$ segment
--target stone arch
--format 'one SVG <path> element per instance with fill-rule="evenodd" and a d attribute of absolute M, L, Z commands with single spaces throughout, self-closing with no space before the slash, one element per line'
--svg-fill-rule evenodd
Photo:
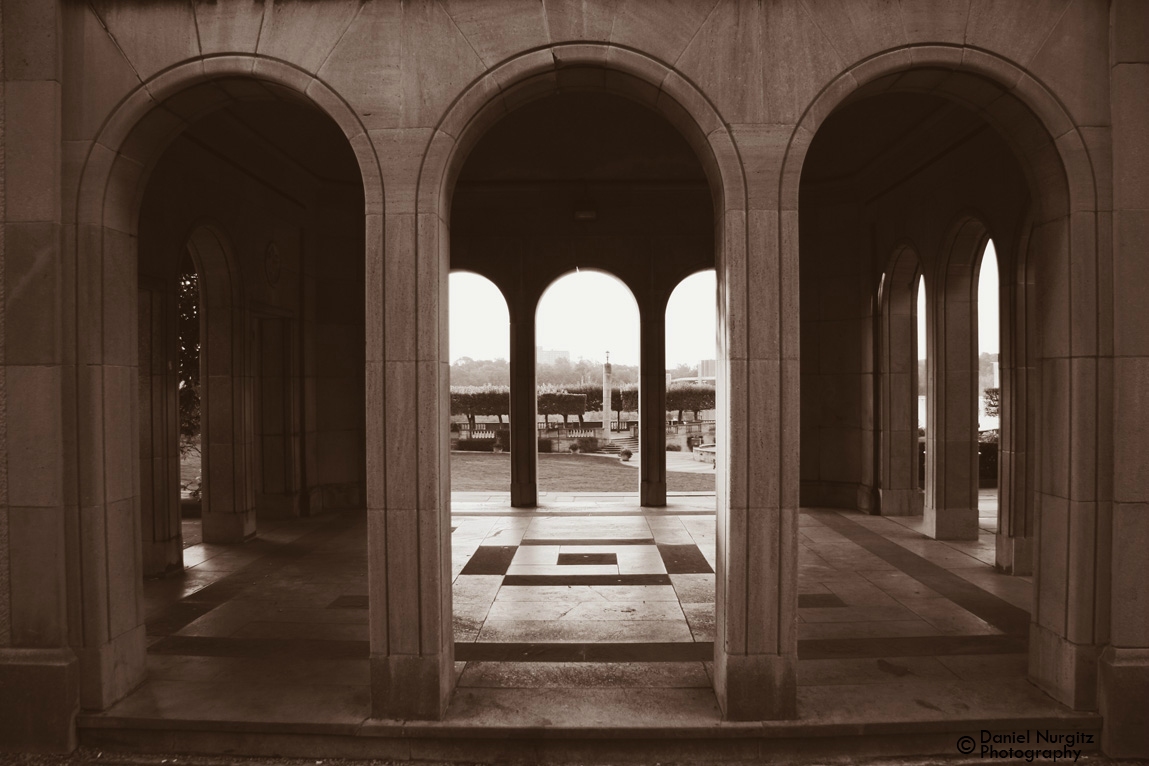
<path fill-rule="evenodd" d="M 1092 160 L 1077 126 L 1052 91 L 1015 63 L 987 51 L 962 46 L 926 45 L 884 51 L 852 66 L 827 85 L 806 109 L 787 146 L 779 188 L 783 220 L 792 215 L 792 237 L 783 236 L 783 272 L 792 275 L 781 289 L 796 290 L 798 193 L 802 167 L 813 136 L 828 115 L 843 104 L 881 92 L 902 90 L 941 96 L 967 107 L 995 128 L 1016 155 L 1032 195 L 1013 269 L 1028 280 L 1010 289 L 1011 317 L 1024 317 L 1028 360 L 1014 355 L 1015 384 L 1006 386 L 1003 400 L 1021 385 L 1026 391 L 1024 433 L 1034 435 L 1031 443 L 1016 450 L 1011 470 L 1019 476 L 1033 476 L 1030 487 L 1041 537 L 1033 543 L 1037 579 L 1030 637 L 1030 679 L 1058 700 L 1080 710 L 1096 705 L 1096 658 L 1108 637 L 1108 572 L 1091 570 L 1071 583 L 1067 557 L 1091 561 L 1108 547 L 1109 530 L 1087 524 L 1075 526 L 1071 519 L 1104 519 L 1097 456 L 1111 421 L 1078 417 L 1073 413 L 1096 412 L 1096 392 L 1109 383 L 1093 358 L 1100 351 L 1099 326 L 1093 321 L 1073 323 L 1073 316 L 1094 317 L 1100 309 L 1098 266 L 1099 199 Z M 1027 540 L 1004 540 L 999 531 L 998 544 L 1028 549 Z M 1073 621 L 1069 615 L 1094 614 L 1094 619 Z M 1003 529 L 1029 529 L 1028 525 L 1005 523 Z"/>
<path fill-rule="evenodd" d="M 919 281 L 924 278 L 922 262 L 914 245 L 906 241 L 892 253 L 881 277 L 879 288 L 880 316 L 877 348 L 880 379 L 878 469 L 881 515 L 914 515 L 922 512 L 922 495 L 919 489 L 917 399 L 919 388 L 917 354 L 917 297 Z"/>
<path fill-rule="evenodd" d="M 474 81 L 453 103 L 436 126 L 420 168 L 416 204 L 418 212 L 417 256 L 420 264 L 436 264 L 441 275 L 449 269 L 451 190 L 469 151 L 490 126 L 523 103 L 568 89 L 592 89 L 615 93 L 647 106 L 677 129 L 695 151 L 709 182 L 714 210 L 720 332 L 719 358 L 718 517 L 720 546 L 734 546 L 718 553 L 719 559 L 736 558 L 728 573 L 717 578 L 719 637 L 715 645 L 715 687 L 723 712 L 733 719 L 755 719 L 793 715 L 795 700 L 793 666 L 796 650 L 796 635 L 788 629 L 758 631 L 758 625 L 792 624 L 796 595 L 791 577 L 780 581 L 776 572 L 796 563 L 796 538 L 773 535 L 748 512 L 751 507 L 778 507 L 783 499 L 776 483 L 758 487 L 769 498 L 751 500 L 751 474 L 762 474 L 760 454 L 752 464 L 747 446 L 750 399 L 749 333 L 748 260 L 747 183 L 739 154 L 727 125 L 704 94 L 671 67 L 640 52 L 606 44 L 555 44 L 508 59 Z M 770 420 L 759 429 L 774 446 L 795 437 L 797 429 L 788 430 Z M 747 590 L 785 590 L 780 596 L 750 596 Z M 780 463 L 787 450 L 775 449 L 766 459 Z M 433 278 L 419 293 L 432 296 L 437 281 Z M 428 404 L 429 410 L 442 409 L 444 396 Z M 446 454 L 440 455 L 439 472 L 447 471 Z M 759 541 L 772 552 L 758 557 Z M 534 352 L 524 340 L 518 354 Z M 433 410 L 419 417 L 433 419 Z M 762 693 L 767 686 L 778 693 Z"/>
<path fill-rule="evenodd" d="M 76 438 L 66 458 L 74 464 L 74 492 L 89 519 L 99 519 L 108 548 L 69 562 L 71 580 L 83 584 L 84 596 L 116 607 L 84 609 L 73 632 L 81 666 L 81 703 L 84 708 L 104 709 L 140 682 L 144 672 L 144 633 L 141 588 L 137 406 L 134 394 L 138 361 L 135 282 L 138 219 L 142 197 L 150 172 L 170 142 L 194 120 L 228 104 L 249 99 L 279 98 L 309 104 L 326 114 L 340 127 L 356 156 L 364 189 L 367 250 L 381 260 L 383 196 L 380 166 L 365 129 L 349 106 L 315 75 L 280 61 L 253 55 L 223 55 L 188 60 L 160 72 L 133 90 L 105 120 L 82 163 L 75 202 L 64 213 L 74 245 L 66 255 L 75 278 L 76 400 L 90 404 L 76 410 Z M 207 240 L 197 244 L 210 250 Z"/>

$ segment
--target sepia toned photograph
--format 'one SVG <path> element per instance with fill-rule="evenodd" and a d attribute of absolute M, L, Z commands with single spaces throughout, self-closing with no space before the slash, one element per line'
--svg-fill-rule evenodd
<path fill-rule="evenodd" d="M 369 764 L 800 764 L 1149 763 L 1149 0 L 0 0 L 0 763 L 24 766 L 365 766 Z"/>

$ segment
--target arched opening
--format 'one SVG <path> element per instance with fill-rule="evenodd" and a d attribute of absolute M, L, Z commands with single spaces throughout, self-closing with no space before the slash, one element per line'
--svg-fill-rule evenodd
<path fill-rule="evenodd" d="M 977 265 L 978 381 L 976 389 L 978 400 L 978 488 L 979 529 L 995 533 L 998 528 L 1000 459 L 999 455 L 1001 412 L 1000 304 L 998 263 L 993 240 L 988 238 Z"/>
<path fill-rule="evenodd" d="M 460 162 L 450 199 L 450 266 L 487 275 L 503 289 L 510 315 L 511 506 L 535 510 L 493 523 L 459 494 L 452 499 L 455 547 L 474 548 L 454 581 L 455 659 L 501 655 L 513 660 L 547 657 L 557 664 L 534 667 L 529 685 L 555 682 L 576 658 L 623 659 L 653 643 L 669 643 L 668 656 L 693 661 L 714 652 L 714 518 L 702 515 L 683 521 L 669 509 L 666 518 L 650 519 L 641 506 L 666 506 L 665 310 L 667 298 L 684 276 L 715 266 L 714 198 L 701 162 L 681 133 L 648 104 L 583 85 L 518 102 L 463 141 L 471 149 Z M 574 484 L 571 476 L 548 475 L 549 466 L 562 463 L 610 473 Z M 492 681 L 479 662 L 459 677 L 460 687 Z M 610 417 L 602 417 L 604 363 L 610 351 Z M 607 683 L 608 668 L 583 665 L 590 686 Z M 631 451 L 630 460 L 583 452 L 611 446 Z M 712 497 L 692 500 L 695 514 L 715 502 Z M 608 604 L 600 599 L 609 592 L 620 601 Z"/>
<path fill-rule="evenodd" d="M 915 462 L 918 467 L 918 478 L 916 486 L 923 492 L 925 488 L 926 460 L 926 441 L 929 405 L 928 396 L 928 379 L 927 306 L 927 294 L 926 281 L 924 275 L 916 281 L 916 320 L 915 324 L 916 336 L 916 383 L 914 390 L 916 397 L 915 419 L 917 438 L 917 444 L 915 448 Z"/>
<path fill-rule="evenodd" d="M 717 454 L 717 425 L 715 420 L 717 372 L 716 275 L 713 270 L 704 270 L 684 278 L 671 293 L 665 310 L 666 334 L 666 413 L 667 491 L 694 491 L 714 486 L 705 480 L 713 475 Z"/>
<path fill-rule="evenodd" d="M 539 468 L 539 492 L 637 493 L 640 482 L 639 417 L 638 410 L 639 356 L 639 312 L 630 289 L 613 275 L 593 270 L 579 270 L 556 279 L 543 292 L 536 309 L 536 368 Z"/>
<path fill-rule="evenodd" d="M 100 710 L 141 681 L 146 650 L 156 656 L 154 680 L 162 685 L 185 656 L 199 656 L 196 641 L 219 641 L 220 678 L 240 639 L 265 634 L 292 641 L 317 632 L 335 640 L 366 639 L 365 452 L 365 190 L 358 161 L 341 128 L 309 101 L 280 86 L 243 77 L 223 77 L 179 90 L 156 89 L 125 104 L 99 145 L 107 162 L 86 165 L 81 186 L 104 191 L 84 195 L 76 217 L 90 234 L 77 241 L 76 282 L 84 294 L 75 319 L 91 359 L 77 371 L 78 396 L 94 405 L 79 412 L 78 480 L 87 522 L 106 532 L 107 554 L 75 562 L 88 586 L 108 608 L 84 613 L 81 704 Z M 181 417 L 181 397 L 199 428 L 203 544 L 182 541 L 180 437 L 196 430 Z M 324 602 L 349 610 L 286 624 L 281 606 L 289 602 L 297 618 Z M 199 409 L 187 395 L 195 383 L 185 364 L 198 355 Z M 264 657 L 251 666 L 252 672 L 270 674 L 282 658 Z M 312 534 L 328 546 L 295 550 L 293 543 Z M 325 571 L 334 548 L 339 552 L 339 567 Z M 164 578 L 141 583 L 140 574 Z M 163 108 L 147 109 L 154 97 Z"/>
<path fill-rule="evenodd" d="M 1072 348 L 1089 349 L 1096 340 L 1076 334 L 1069 322 L 1069 298 L 1079 287 L 1087 303 L 1097 296 L 1071 272 L 1070 261 L 1089 271 L 1096 258 L 1090 214 L 1075 219 L 1068 211 L 1094 205 L 1092 178 L 1062 159 L 1081 149 L 1081 137 L 1069 130 L 1054 141 L 1047 126 L 1065 118 L 1041 87 L 1022 76 L 1013 92 L 977 75 L 941 68 L 906 71 L 890 59 L 888 73 L 856 88 L 846 99 L 811 119 L 813 136 L 794 192 L 801 208 L 802 406 L 801 496 L 804 506 L 869 510 L 868 426 L 872 423 L 868 329 L 875 325 L 864 301 L 847 283 L 876 284 L 875 256 L 906 240 L 915 242 L 926 276 L 926 326 L 928 394 L 926 480 L 923 516 L 879 521 L 902 524 L 935 540 L 906 545 L 970 569 L 961 579 L 981 584 L 1006 607 L 994 615 L 969 602 L 960 607 L 981 622 L 1030 646 L 1029 678 L 1058 698 L 1077 706 L 1092 687 L 1088 679 L 1058 670 L 1095 656 L 1099 632 L 1058 623 L 1074 607 L 1105 609 L 1094 597 L 1105 576 L 1071 587 L 1063 577 L 1067 539 L 1072 550 L 1092 551 L 1093 538 L 1073 534 L 1065 499 L 1071 485 L 1063 439 L 1078 431 L 1086 441 L 1095 434 L 1074 424 L 1069 413 L 1077 396 L 1091 397 L 1092 371 L 1068 361 Z M 1002 405 L 1001 527 L 995 543 L 978 535 L 977 400 L 978 373 L 977 262 L 992 230 L 1002 277 Z M 1042 541 L 1032 541 L 1049 560 L 1048 581 L 1003 583 L 991 566 L 1022 562 L 1032 530 L 1032 500 L 1042 509 Z M 818 521 L 849 537 L 848 510 L 815 512 Z M 994 59 L 976 68 L 997 75 L 1009 67 Z M 901 602 L 921 620 L 935 620 L 919 605 Z M 898 596 L 874 578 L 869 581 L 897 602 Z M 1085 377 L 1074 383 L 1070 369 L 1080 369 Z M 804 530 L 816 548 L 826 542 Z"/>
<path fill-rule="evenodd" d="M 480 274 L 455 270 L 450 276 L 449 295 L 451 384 L 451 480 L 453 492 L 507 491 L 510 484 L 510 429 L 509 320 L 506 302 L 498 286 Z"/>

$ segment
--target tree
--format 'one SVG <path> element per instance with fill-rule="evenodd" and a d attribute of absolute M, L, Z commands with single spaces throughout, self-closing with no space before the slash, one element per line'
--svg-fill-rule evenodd
<path fill-rule="evenodd" d="M 1000 388 L 996 387 L 993 387 L 984 389 L 985 407 L 985 414 L 989 417 L 997 417 L 1000 413 Z"/>
<path fill-rule="evenodd" d="M 181 267 L 178 288 L 178 341 L 179 345 L 178 398 L 180 421 L 181 451 L 186 452 L 194 443 L 200 432 L 201 410 L 200 381 L 200 333 L 198 276 L 190 256 L 185 255 Z"/>
<path fill-rule="evenodd" d="M 681 421 L 683 411 L 691 411 L 697 421 L 702 410 L 712 409 L 716 406 L 715 389 L 712 385 L 701 383 L 692 383 L 675 385 L 667 389 L 666 407 L 668 411 L 677 411 L 679 421 Z"/>

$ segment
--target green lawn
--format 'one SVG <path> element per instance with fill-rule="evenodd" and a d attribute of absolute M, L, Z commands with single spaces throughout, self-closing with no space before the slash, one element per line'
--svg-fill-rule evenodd
<path fill-rule="evenodd" d="M 639 473 L 637 468 L 620 464 L 619 460 L 588 455 L 570 454 L 540 454 L 538 464 L 540 491 L 595 492 L 639 492 Z M 483 453 L 453 452 L 451 456 L 451 486 L 454 491 L 509 491 L 510 475 L 510 453 Z M 668 472 L 668 491 L 713 491 L 715 487 L 714 474 Z"/>

